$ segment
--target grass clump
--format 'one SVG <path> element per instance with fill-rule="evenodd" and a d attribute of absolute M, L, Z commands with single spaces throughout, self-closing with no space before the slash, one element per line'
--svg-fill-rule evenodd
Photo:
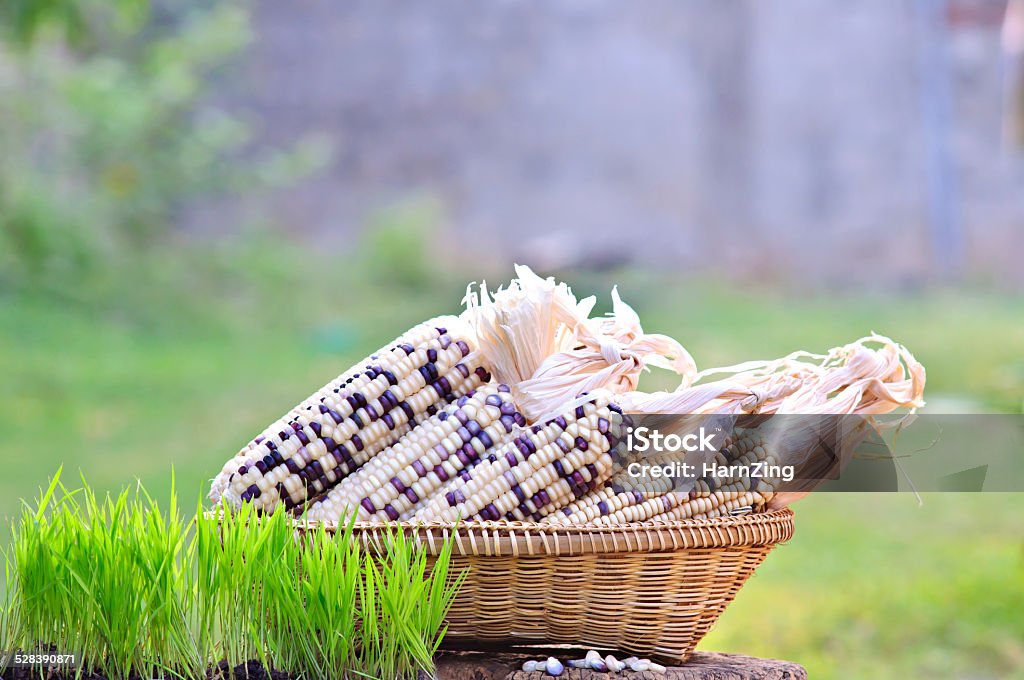
<path fill-rule="evenodd" d="M 9 576 L 18 619 L 8 623 L 17 647 L 23 650 L 76 652 L 83 668 L 98 670 L 109 677 L 128 677 L 133 671 L 148 677 L 170 670 L 193 675 L 202 670 L 188 624 L 188 561 L 186 557 L 186 527 L 172 503 L 171 512 L 163 513 L 141 488 L 125 490 L 116 496 L 98 497 L 87 485 L 73 493 L 62 486 L 56 476 L 34 509 L 26 507 L 14 531 L 12 572 Z"/>
<path fill-rule="evenodd" d="M 272 669 L 305 678 L 407 678 L 433 669 L 433 656 L 445 629 L 443 620 L 461 580 L 450 572 L 451 543 L 435 558 L 398 530 L 389 533 L 379 551 L 363 550 L 351 524 L 336 532 L 309 526 L 299 533 L 292 517 L 283 511 L 261 516 L 247 506 L 237 513 L 204 513 L 200 504 L 194 521 L 186 522 L 179 512 L 173 489 L 166 513 L 139 486 L 101 498 L 85 484 L 75 491 L 65 488 L 57 475 L 33 508 L 27 505 L 13 528 L 12 548 L 4 554 L 5 597 L 0 616 L 0 633 L 8 648 L 78 654 L 78 673 L 99 673 L 109 678 L 150 677 L 202 678 L 226 674 L 255 660 Z"/>
<path fill-rule="evenodd" d="M 382 669 L 384 677 L 403 677 L 416 670 L 431 671 L 433 657 L 443 636 L 444 618 L 465 573 L 459 574 L 454 583 L 449 579 L 452 542 L 446 541 L 430 571 L 426 553 L 411 539 L 397 529 L 388 533 L 384 552 L 379 562 L 368 561 L 359 601 L 363 615 L 363 646 L 361 657 L 363 667 Z M 392 587 L 388 584 L 402 584 L 401 588 Z"/>
<path fill-rule="evenodd" d="M 8 661 L 5 652 L 9 651 L 7 647 L 9 642 L 14 640 L 15 630 L 14 632 L 15 623 L 18 619 L 15 600 L 12 594 L 13 574 L 12 563 L 8 551 L 0 551 L 0 559 L 3 565 L 3 579 L 0 583 L 0 676 L 7 671 Z"/>

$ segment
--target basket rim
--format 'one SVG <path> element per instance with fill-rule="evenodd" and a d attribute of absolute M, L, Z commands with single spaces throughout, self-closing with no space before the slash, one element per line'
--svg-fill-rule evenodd
<path fill-rule="evenodd" d="M 510 557 L 542 555 L 568 556 L 591 553 L 657 552 L 690 549 L 755 547 L 770 546 L 789 540 L 794 532 L 794 513 L 788 507 L 767 512 L 717 518 L 613 524 L 554 525 L 529 522 L 505 521 L 353 523 L 353 535 L 367 547 L 382 547 L 388 536 L 397 529 L 424 545 L 431 554 L 438 554 L 448 539 L 453 538 L 453 554 L 467 556 Z M 313 530 L 321 526 L 331 533 L 340 530 L 337 522 L 312 523 L 296 520 L 296 529 L 301 532 Z"/>

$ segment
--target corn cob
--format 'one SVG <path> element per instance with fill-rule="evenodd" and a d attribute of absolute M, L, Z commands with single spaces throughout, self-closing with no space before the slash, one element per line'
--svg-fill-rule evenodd
<path fill-rule="evenodd" d="M 217 501 L 221 495 L 236 507 L 248 501 L 269 512 L 280 503 L 291 509 L 301 505 L 312 495 L 325 490 L 397 440 L 424 417 L 434 413 L 450 399 L 462 395 L 489 381 L 491 376 L 479 363 L 479 354 L 471 351 L 470 335 L 457 317 L 440 317 L 417 326 L 298 405 L 289 414 L 265 430 L 229 463 L 214 484 L 210 497 Z"/>
<path fill-rule="evenodd" d="M 738 514 L 762 510 L 774 495 L 770 492 L 763 492 L 744 490 L 741 484 L 735 483 L 724 486 L 709 494 L 689 499 L 669 510 L 652 516 L 647 521 L 675 521 L 683 519 L 704 519 L 733 514 L 742 509 L 750 509 Z"/>
<path fill-rule="evenodd" d="M 601 518 L 633 506 L 639 506 L 651 498 L 664 496 L 676 490 L 679 482 L 671 477 L 637 478 L 629 474 L 630 463 L 635 462 L 655 466 L 664 466 L 683 462 L 686 457 L 685 452 L 666 451 L 651 454 L 626 451 L 623 455 L 617 471 L 602 488 L 597 489 L 574 501 L 555 513 L 545 518 L 544 523 L 554 523 L 566 525 L 599 522 Z M 714 462 L 718 464 L 728 464 L 728 447 L 732 440 L 727 436 L 723 450 L 715 452 Z"/>
<path fill-rule="evenodd" d="M 613 468 L 613 457 L 609 454 L 602 454 L 592 463 L 588 463 L 574 472 L 566 471 L 565 461 L 556 460 L 552 465 L 537 474 L 542 476 L 546 470 L 550 479 L 554 475 L 554 481 L 533 496 L 508 512 L 505 517 L 510 520 L 525 520 L 540 521 L 566 504 L 593 491 L 610 476 Z M 571 457 L 575 452 L 571 452 L 567 459 Z"/>
<path fill-rule="evenodd" d="M 724 479 L 709 477 L 697 479 L 689 492 L 662 490 L 667 479 L 644 480 L 628 491 L 613 495 L 610 488 L 592 496 L 601 500 L 594 504 L 589 497 L 575 505 L 573 516 L 552 517 L 560 523 L 612 523 L 646 521 L 671 521 L 690 518 L 695 519 L 716 517 L 737 512 L 762 510 L 773 497 L 773 488 L 779 483 L 776 479 L 739 476 Z M 717 453 L 715 463 L 719 465 L 749 465 L 762 460 L 770 466 L 776 462 L 766 451 L 764 438 L 755 430 L 742 431 L 725 449 Z M 595 505 L 600 507 L 595 514 Z"/>
<path fill-rule="evenodd" d="M 562 508 L 559 512 L 551 514 L 544 519 L 543 523 L 564 525 L 593 523 L 599 521 L 601 517 L 610 515 L 627 507 L 641 504 L 648 498 L 665 494 L 671 492 L 672 482 L 664 477 L 654 480 L 646 481 L 627 488 L 615 483 L 593 491 Z"/>
<path fill-rule="evenodd" d="M 606 478 L 612 466 L 612 452 L 618 446 L 624 420 L 620 409 L 609 401 L 608 394 L 601 392 L 568 414 L 531 427 L 514 438 L 435 497 L 414 515 L 414 519 L 450 521 L 475 518 L 490 520 L 520 516 L 541 516 L 560 507 L 587 490 L 588 480 Z M 554 499 L 548 491 L 554 485 L 559 492 Z"/>
<path fill-rule="evenodd" d="M 705 516 L 719 507 L 728 512 L 744 505 L 763 504 L 761 492 L 770 493 L 772 480 L 762 480 L 739 475 L 727 478 L 705 477 L 696 480 L 690 491 L 675 490 L 675 481 L 669 478 L 627 479 L 623 472 L 606 487 L 579 500 L 547 518 L 544 522 L 568 525 L 588 523 L 611 524 L 645 521 L 657 519 L 678 519 L 695 516 Z M 774 462 L 764 449 L 762 438 L 753 432 L 746 432 L 715 455 L 715 464 L 748 466 L 757 461 Z"/>
<path fill-rule="evenodd" d="M 354 511 L 358 520 L 397 520 L 414 506 L 508 439 L 516 426 L 525 426 L 525 419 L 515 408 L 510 389 L 504 385 L 487 385 L 462 397 L 424 422 L 410 434 L 339 483 L 322 498 L 311 503 L 307 518 L 316 521 L 337 521 Z"/>

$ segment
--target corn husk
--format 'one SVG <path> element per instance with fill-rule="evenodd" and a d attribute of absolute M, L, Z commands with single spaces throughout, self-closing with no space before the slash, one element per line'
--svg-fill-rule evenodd
<path fill-rule="evenodd" d="M 490 294 L 485 284 L 467 289 L 463 319 L 471 326 L 487 365 L 497 381 L 512 385 L 525 416 L 534 421 L 562 411 L 582 393 L 600 389 L 612 391 L 623 408 L 634 413 L 738 413 L 883 414 L 901 407 L 912 409 L 922 406 L 926 370 L 904 346 L 875 333 L 822 354 L 799 351 L 778 359 L 749 362 L 697 372 L 694 360 L 678 341 L 665 335 L 645 333 L 636 312 L 612 290 L 613 310 L 608 317 L 590 318 L 595 298 L 577 299 L 566 284 L 539 277 L 526 266 L 516 266 L 517 279 Z M 647 393 L 636 391 L 641 373 L 652 365 L 678 373 L 680 384 L 675 391 Z"/>
<path fill-rule="evenodd" d="M 526 266 L 516 266 L 517 279 L 491 294 L 483 283 L 477 291 L 471 285 L 464 300 L 466 307 L 463 317 L 475 331 L 477 343 L 494 378 L 511 386 L 522 413 L 533 422 L 560 413 L 580 394 L 600 389 L 622 394 L 635 390 L 642 372 L 649 366 L 665 368 L 678 374 L 683 385 L 690 384 L 698 372 L 692 357 L 676 340 L 664 335 L 645 333 L 634 310 L 623 301 L 616 290 L 612 291 L 613 310 L 608 317 L 589 318 L 595 302 L 593 296 L 578 301 L 566 284 L 539 277 Z"/>
<path fill-rule="evenodd" d="M 833 448 L 844 457 L 835 463 L 841 469 L 861 440 L 870 433 L 876 424 L 870 417 L 905 408 L 911 413 L 924 405 L 925 369 L 905 347 L 884 336 L 873 334 L 820 355 L 799 351 L 776 360 L 748 362 L 732 366 L 705 370 L 698 374 L 696 384 L 669 392 L 646 393 L 632 392 L 619 396 L 619 403 L 627 412 L 649 414 L 800 414 L 808 416 L 805 428 L 795 419 L 785 420 L 786 429 L 773 431 L 771 449 L 789 463 L 802 463 L 819 451 L 818 443 L 824 434 L 820 426 L 849 426 L 852 421 L 823 421 L 812 416 L 827 414 L 865 416 L 862 426 L 831 434 L 843 443 Z M 804 497 L 812 487 L 805 491 L 778 493 L 768 507 L 782 507 Z M 701 380 L 717 377 L 706 383 Z"/>
<path fill-rule="evenodd" d="M 625 410 L 638 413 L 757 413 L 850 414 L 873 415 L 888 413 L 900 407 L 915 409 L 924 405 L 925 369 L 905 347 L 884 336 L 873 334 L 820 355 L 799 351 L 776 360 L 747 362 L 733 366 L 709 369 L 698 373 L 694 384 L 684 385 L 672 392 L 632 392 L 621 395 L 618 402 Z M 707 382 L 700 382 L 714 376 L 724 376 Z"/>
<path fill-rule="evenodd" d="M 859 415 L 866 418 L 863 426 L 836 435 L 845 441 L 842 451 L 848 453 L 873 429 L 870 417 L 903 408 L 912 412 L 924 404 L 925 369 L 903 345 L 876 333 L 821 354 L 799 351 L 775 360 L 749 362 L 697 372 L 693 359 L 680 343 L 665 335 L 645 333 L 634 310 L 612 290 L 613 310 L 608 317 L 590 318 L 595 298 L 577 299 L 566 284 L 539 277 L 526 266 L 516 266 L 517 277 L 508 286 L 489 293 L 485 284 L 467 289 L 463 318 L 474 330 L 481 353 L 496 379 L 510 385 L 523 414 L 531 421 L 541 421 L 568 410 L 586 400 L 581 394 L 607 388 L 626 412 L 636 414 L 744 415 L 751 414 Z M 777 433 L 772 445 L 794 462 L 816 448 L 803 440 L 821 436 L 820 421 L 811 418 L 806 429 L 796 426 Z M 676 372 L 681 382 L 675 391 L 647 393 L 636 390 L 641 373 L 652 366 Z M 787 504 L 806 493 L 782 493 L 772 500 L 773 507 Z"/>

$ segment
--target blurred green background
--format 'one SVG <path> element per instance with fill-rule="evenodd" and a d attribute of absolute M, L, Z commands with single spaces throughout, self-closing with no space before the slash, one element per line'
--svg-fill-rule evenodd
<path fill-rule="evenodd" d="M 3 4 L 0 88 L 0 457 L 0 514 L 8 516 L 63 464 L 66 478 L 79 471 L 98 489 L 116 489 L 139 478 L 158 498 L 166 495 L 172 468 L 180 491 L 200 495 L 223 462 L 265 425 L 357 359 L 431 314 L 457 312 L 468 281 L 505 282 L 513 271 L 501 252 L 473 258 L 447 247 L 457 236 L 431 200 L 409 199 L 379 213 L 360 234 L 329 245 L 253 220 L 225 234 L 198 234 L 180 227 L 181 207 L 212 198 L 229 201 L 303 182 L 324 164 L 327 150 L 311 142 L 254 153 L 251 122 L 211 102 L 211 83 L 224 76 L 252 38 L 246 7 L 232 2 L 197 2 L 171 14 L 139 2 L 16 2 Z M 701 648 L 791 659 L 807 666 L 813 677 L 1024 677 L 1024 496 L 992 494 L 907 495 L 833 494 L 800 502 L 796 538 L 771 555 Z M 906 344 L 927 368 L 929 410 L 1021 413 L 1024 408 L 1024 300 L 995 286 L 947 285 L 900 291 L 815 288 L 775 280 L 753 284 L 639 267 L 580 266 L 545 272 L 569 281 L 577 294 L 597 294 L 604 310 L 614 284 L 652 332 L 670 333 L 688 347 L 701 368 L 781 355 L 797 349 L 821 351 L 876 330 Z M 671 387 L 666 376 L 650 375 L 645 387 Z"/>

